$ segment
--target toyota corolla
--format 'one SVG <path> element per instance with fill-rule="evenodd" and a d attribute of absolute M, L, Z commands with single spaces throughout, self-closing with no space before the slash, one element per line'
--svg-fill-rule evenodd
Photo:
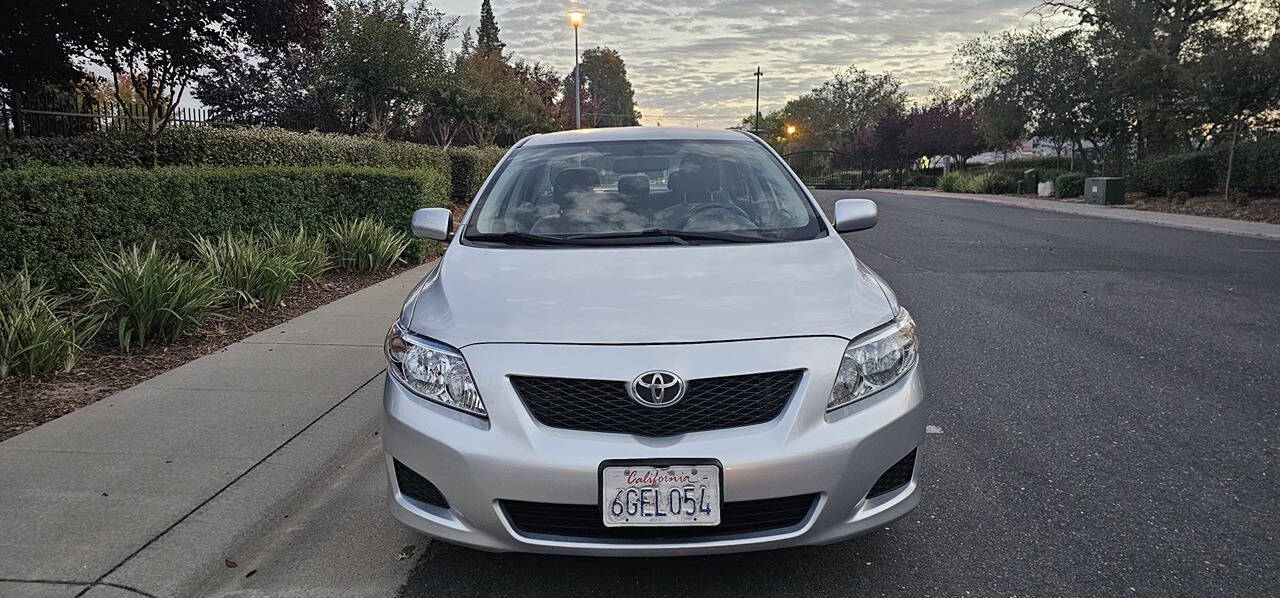
<path fill-rule="evenodd" d="M 921 499 L 917 478 L 927 413 L 915 322 L 882 279 L 857 259 L 839 235 L 874 227 L 877 206 L 863 198 L 838 201 L 831 221 L 780 157 L 754 135 L 733 131 L 646 127 L 564 132 L 530 137 L 516 144 L 492 172 L 455 232 L 450 211 L 431 207 L 412 214 L 415 235 L 449 242 L 445 256 L 411 293 L 387 335 L 383 435 L 391 511 L 398 520 L 438 539 L 485 550 L 601 555 L 669 555 L 730 552 L 835 542 L 878 528 L 912 510 Z"/>

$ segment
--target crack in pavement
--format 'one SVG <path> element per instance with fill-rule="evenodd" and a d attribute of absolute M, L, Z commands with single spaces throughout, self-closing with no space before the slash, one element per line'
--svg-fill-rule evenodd
<path fill-rule="evenodd" d="M 103 581 L 139 554 L 175 528 L 249 474 L 300 436 L 360 391 L 383 375 L 383 370 L 379 369 L 376 373 L 284 441 L 182 516 L 155 535 L 107 571 L 99 576 L 82 590 L 75 595 L 79 598 L 96 586 L 103 585 L 118 587 L 118 584 Z M 122 588 L 149 596 L 141 591 L 130 588 Z"/>

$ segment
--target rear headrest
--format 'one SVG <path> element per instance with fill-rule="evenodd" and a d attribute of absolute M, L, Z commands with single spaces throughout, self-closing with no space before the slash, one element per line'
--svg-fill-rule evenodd
<path fill-rule="evenodd" d="M 617 183 L 618 192 L 625 195 L 639 196 L 648 194 L 650 189 L 650 182 L 649 178 L 646 174 L 641 173 L 637 174 L 619 175 Z"/>
<path fill-rule="evenodd" d="M 588 190 L 600 184 L 600 178 L 598 173 L 594 168 L 586 167 L 575 167 L 562 170 L 556 174 L 553 185 L 557 193 L 578 190 Z"/>

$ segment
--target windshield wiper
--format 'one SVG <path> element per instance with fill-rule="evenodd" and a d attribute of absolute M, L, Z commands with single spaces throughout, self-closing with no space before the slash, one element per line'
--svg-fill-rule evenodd
<path fill-rule="evenodd" d="M 561 237 L 514 231 L 498 233 L 475 233 L 466 235 L 465 239 L 469 241 L 532 245 L 579 245 L 583 244 Z"/>
<path fill-rule="evenodd" d="M 577 241 L 592 240 L 618 240 L 652 238 L 669 238 L 681 244 L 685 244 L 689 241 L 712 241 L 738 243 L 778 242 L 784 239 L 717 231 L 693 231 L 658 228 L 636 231 L 626 231 L 592 234 L 582 234 L 570 235 L 564 238 Z"/>

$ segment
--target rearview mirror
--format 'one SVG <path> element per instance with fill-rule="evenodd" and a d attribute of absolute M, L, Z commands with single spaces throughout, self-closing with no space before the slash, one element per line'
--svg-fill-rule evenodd
<path fill-rule="evenodd" d="M 412 232 L 415 237 L 443 241 L 448 240 L 452 231 L 453 222 L 451 209 L 438 208 L 424 208 L 416 210 L 412 215 L 411 226 Z"/>
<path fill-rule="evenodd" d="M 852 232 L 869 229 L 876 225 L 878 209 L 876 203 L 867 199 L 844 199 L 836 202 L 834 211 L 835 215 L 834 225 L 837 232 L 842 233 Z"/>

